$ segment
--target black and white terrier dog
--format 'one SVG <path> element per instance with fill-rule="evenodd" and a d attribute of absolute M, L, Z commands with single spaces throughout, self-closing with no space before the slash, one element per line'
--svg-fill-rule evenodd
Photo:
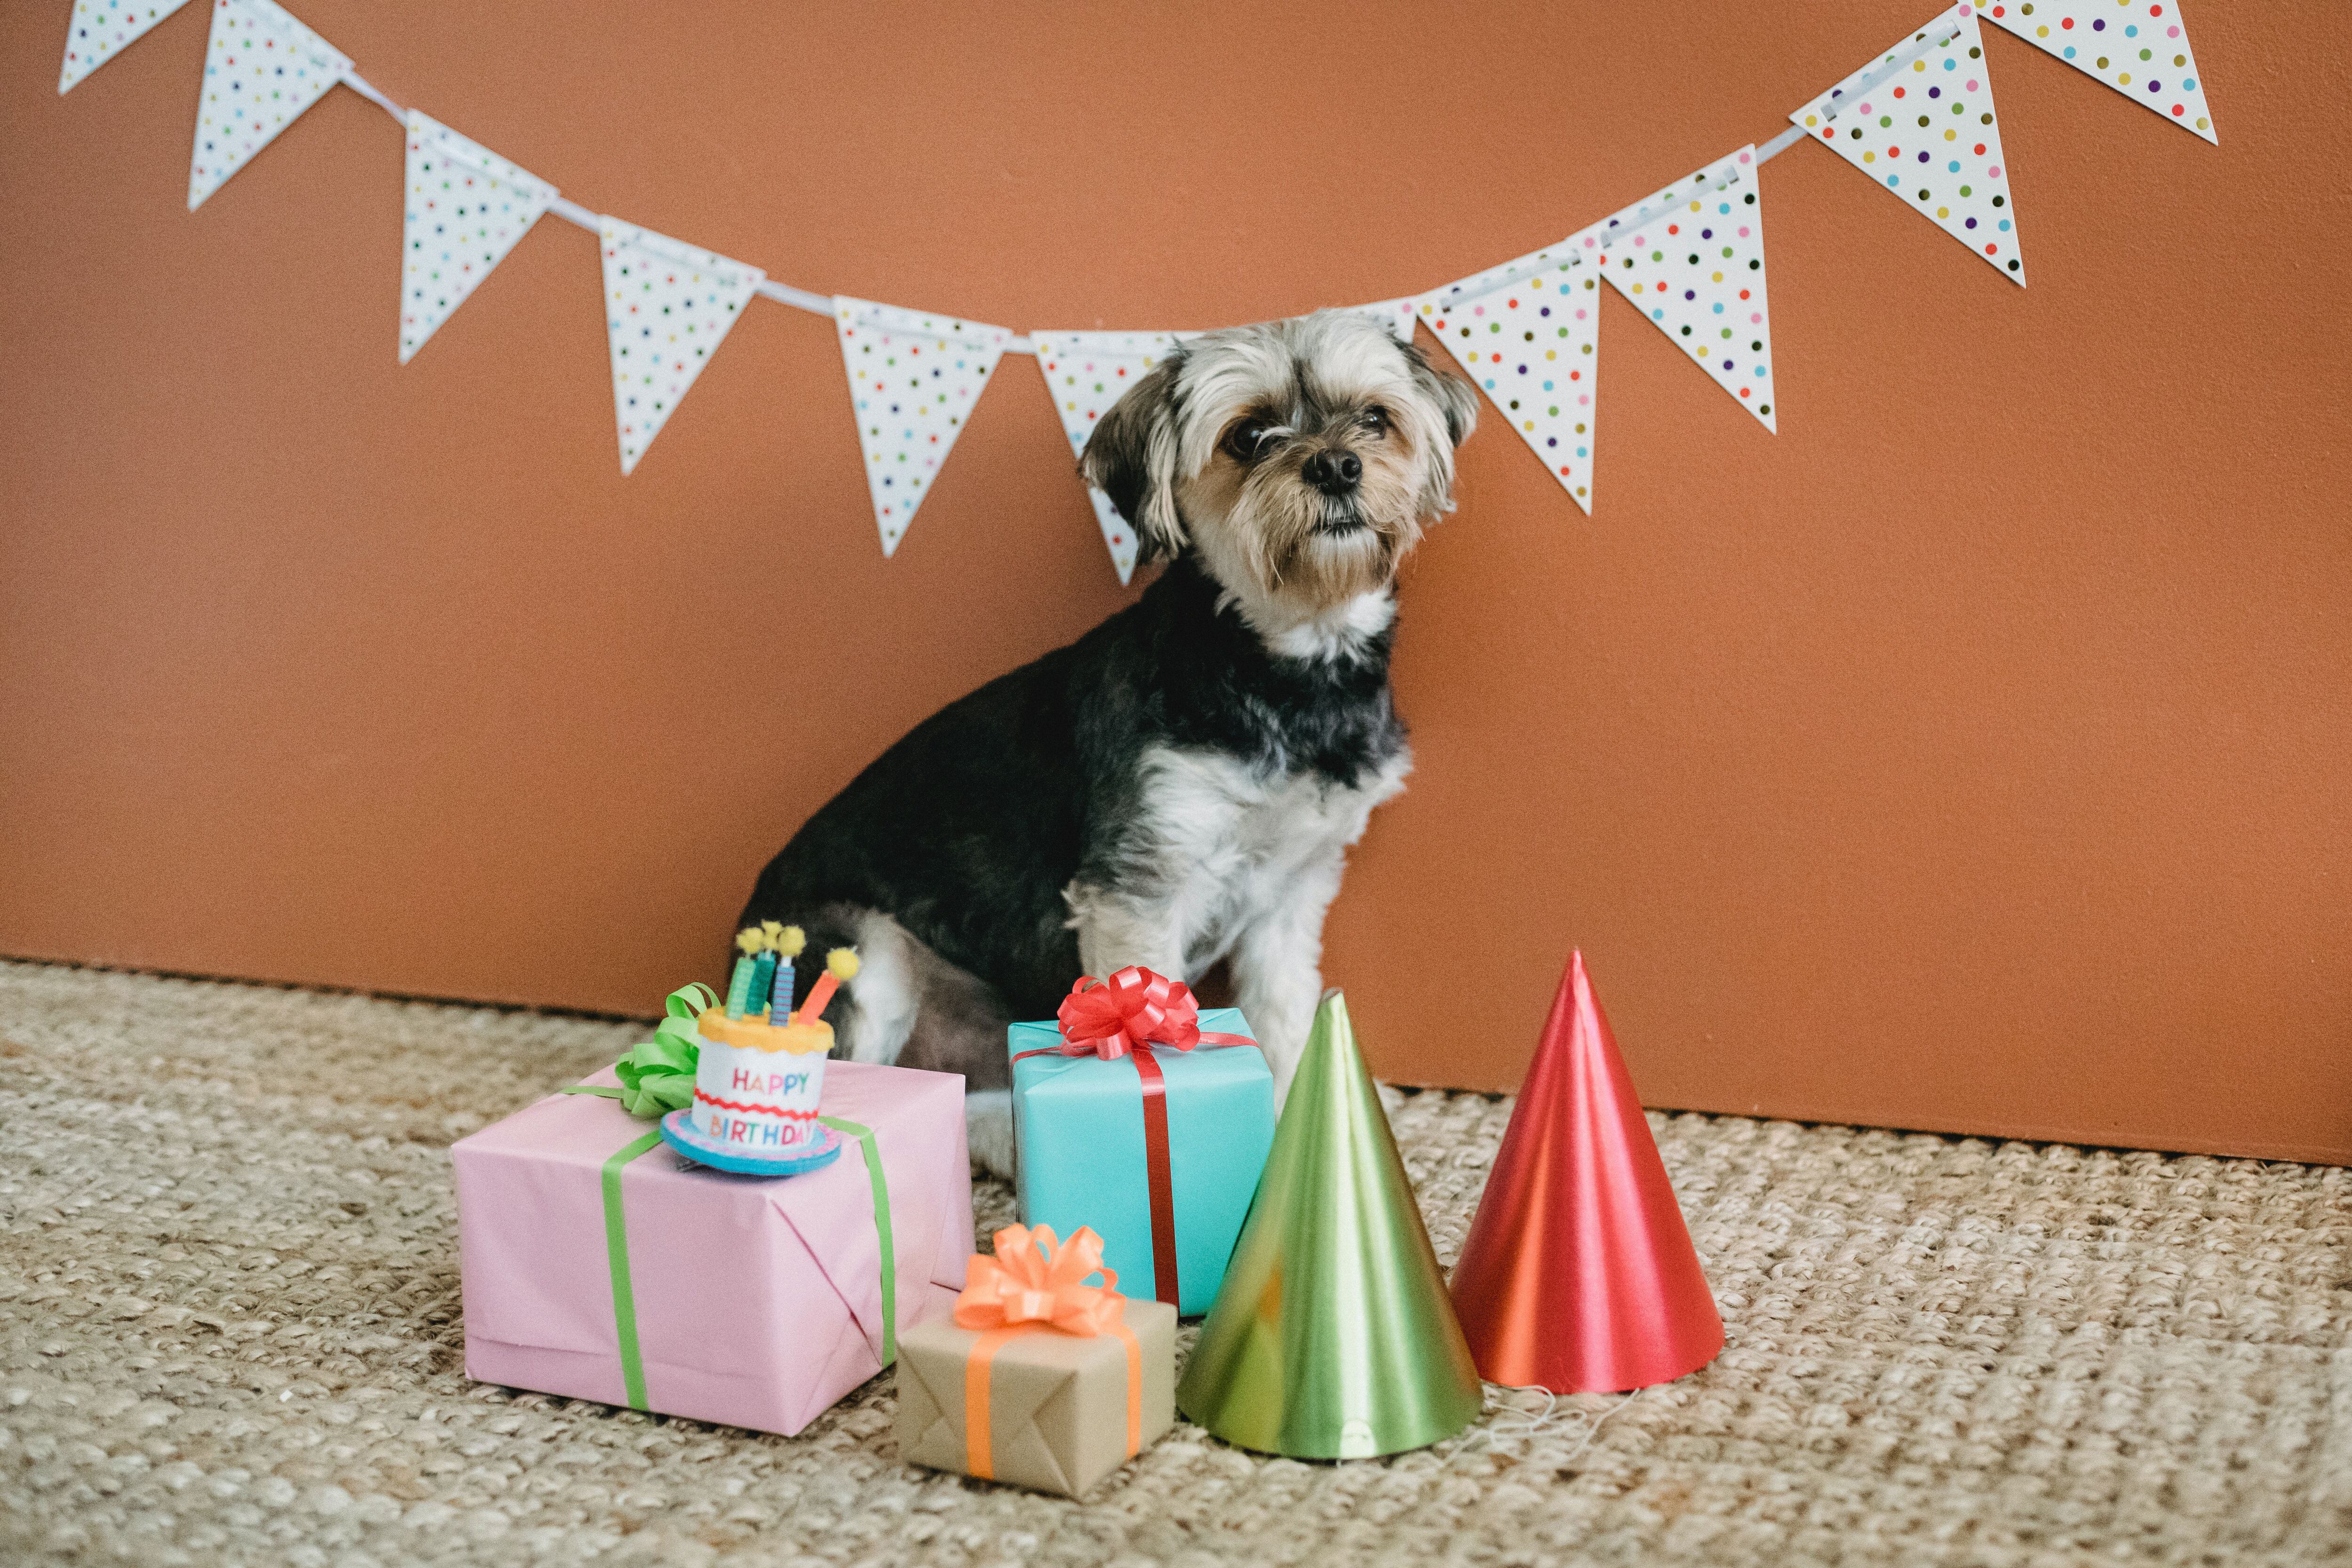
<path fill-rule="evenodd" d="M 1411 759 L 1388 683 L 1396 565 L 1430 521 L 1452 508 L 1454 450 L 1474 426 L 1475 394 L 1366 314 L 1330 311 L 1187 339 L 1107 412 L 1079 466 L 1135 528 L 1144 557 L 1169 563 L 1138 602 L 1079 639 L 986 685 L 920 723 L 807 821 L 760 876 L 740 923 L 772 919 L 804 926 L 803 993 L 828 947 L 855 943 L 864 964 L 835 1017 L 847 1058 L 965 1074 L 973 1158 L 1001 1175 L 1013 1167 L 1006 1022 L 1051 1016 L 1076 978 L 1134 964 L 1191 981 L 1222 959 L 1283 1092 L 1319 1004 L 1322 922 L 1371 809 L 1401 790 Z"/>

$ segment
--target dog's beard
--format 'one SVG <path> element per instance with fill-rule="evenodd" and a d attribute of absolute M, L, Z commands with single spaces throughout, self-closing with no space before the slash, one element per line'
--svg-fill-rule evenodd
<path fill-rule="evenodd" d="M 1349 495 L 1333 498 L 1304 480 L 1293 465 L 1271 463 L 1261 466 L 1233 489 L 1217 526 L 1262 594 L 1314 612 L 1328 609 L 1390 584 L 1402 556 L 1419 540 L 1421 530 L 1413 507 L 1416 487 L 1410 463 L 1383 453 L 1369 458 L 1360 485 Z"/>

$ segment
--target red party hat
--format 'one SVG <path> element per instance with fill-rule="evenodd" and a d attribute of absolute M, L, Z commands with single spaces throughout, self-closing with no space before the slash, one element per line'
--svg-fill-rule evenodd
<path fill-rule="evenodd" d="M 1566 1393 L 1628 1390 L 1678 1378 L 1712 1360 L 1724 1345 L 1724 1330 L 1659 1153 L 1579 952 L 1572 954 L 1451 1282 L 1457 1314 L 1482 1377 L 1493 1383 Z"/>

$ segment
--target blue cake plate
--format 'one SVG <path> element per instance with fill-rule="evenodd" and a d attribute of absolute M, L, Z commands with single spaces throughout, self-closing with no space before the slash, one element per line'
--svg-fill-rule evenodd
<path fill-rule="evenodd" d="M 667 1113 L 657 1125 L 663 1141 L 689 1161 L 730 1173 L 761 1176 L 788 1176 L 819 1169 L 832 1163 L 841 1152 L 843 1139 L 834 1129 L 824 1128 L 823 1141 L 803 1152 L 788 1156 L 760 1156 L 740 1147 L 711 1142 L 692 1126 L 690 1106 Z"/>

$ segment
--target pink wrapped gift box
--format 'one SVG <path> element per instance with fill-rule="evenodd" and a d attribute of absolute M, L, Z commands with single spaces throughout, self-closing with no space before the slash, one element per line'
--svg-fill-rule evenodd
<path fill-rule="evenodd" d="M 467 1373 L 478 1380 L 790 1436 L 888 1364 L 898 1330 L 950 1315 L 973 1246 L 962 1077 L 835 1060 L 828 1068 L 822 1113 L 870 1130 L 887 1181 L 887 1216 L 895 1263 L 895 1325 L 886 1331 L 877 1204 L 861 1139 L 845 1131 L 842 1154 L 824 1169 L 779 1180 L 730 1175 L 694 1165 L 660 1143 L 625 1161 L 615 1159 L 653 1131 L 611 1098 L 555 1094 L 453 1145 L 459 1215 Z M 621 1322 L 633 1319 L 643 1399 L 633 1400 L 624 1368 Z M 617 1180 L 624 1249 L 609 1243 L 606 1188 Z M 614 1084 L 609 1067 L 586 1082 Z"/>

